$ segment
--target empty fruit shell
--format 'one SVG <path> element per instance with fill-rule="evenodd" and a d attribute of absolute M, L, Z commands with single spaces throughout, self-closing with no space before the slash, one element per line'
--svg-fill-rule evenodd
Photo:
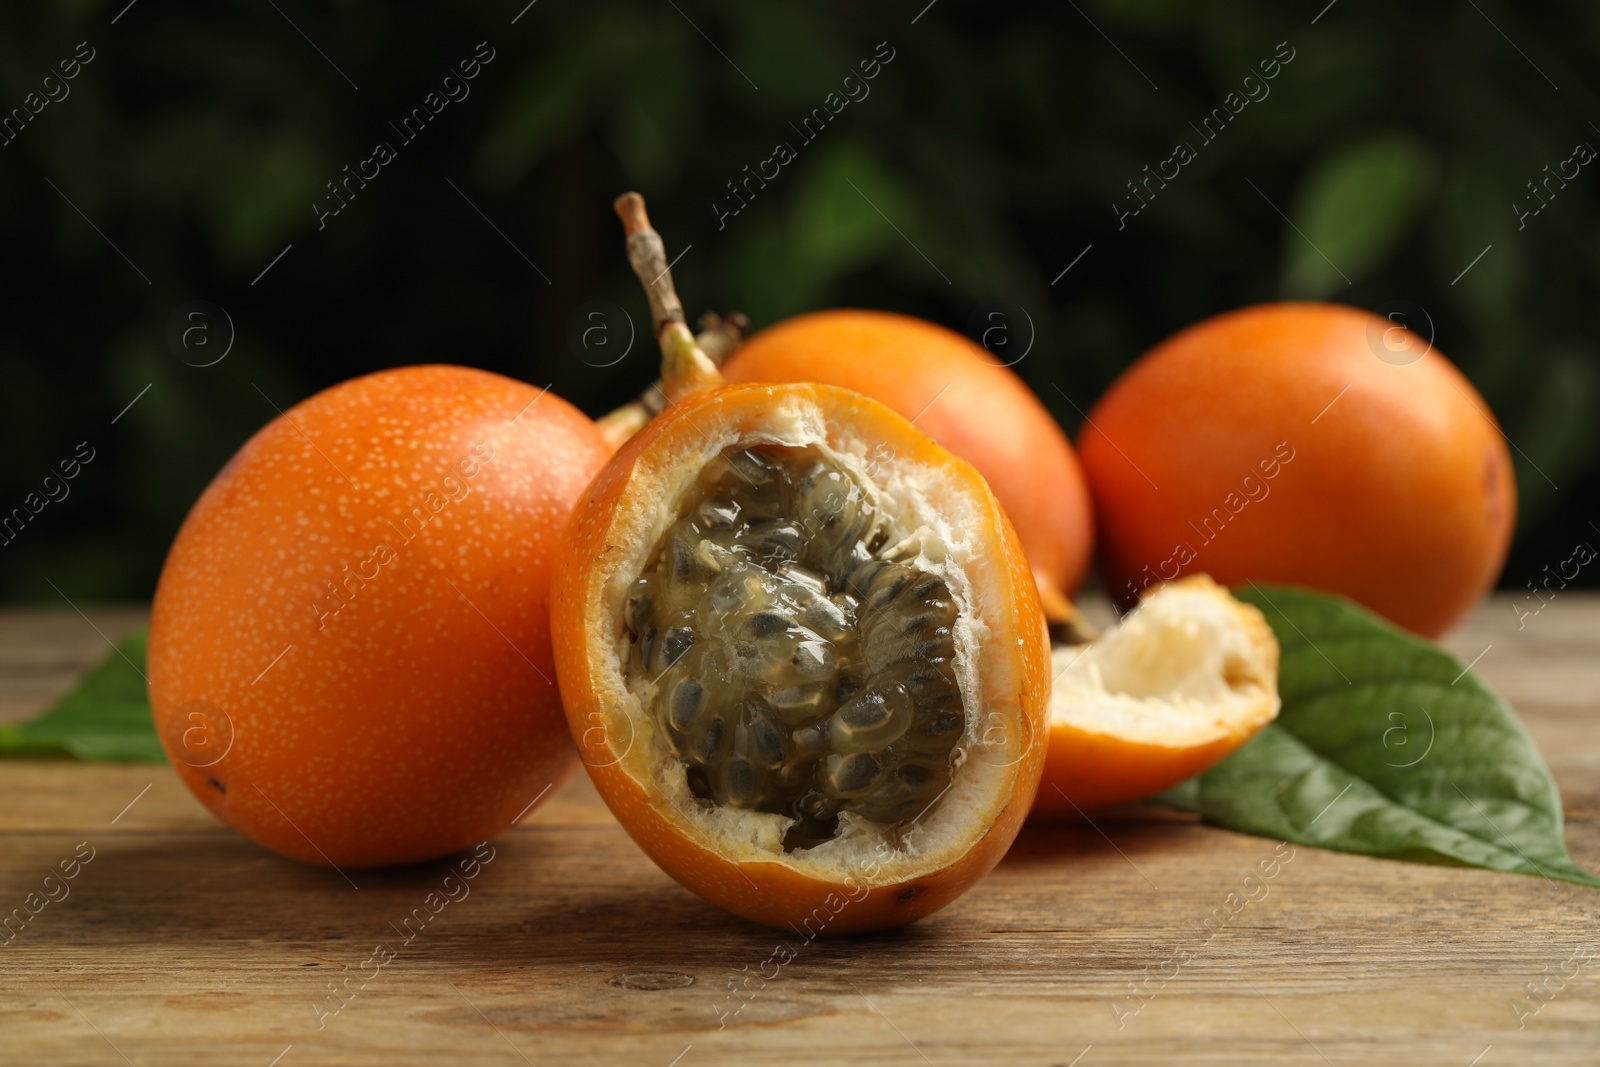
<path fill-rule="evenodd" d="M 1206 576 L 1199 575 L 1152 588 L 1122 622 L 1093 643 L 1054 649 L 1049 751 L 1033 818 L 1080 817 L 1097 809 L 1146 798 L 1214 765 L 1249 739 L 1278 714 L 1277 670 L 1280 648 L 1258 609 L 1240 602 Z"/>

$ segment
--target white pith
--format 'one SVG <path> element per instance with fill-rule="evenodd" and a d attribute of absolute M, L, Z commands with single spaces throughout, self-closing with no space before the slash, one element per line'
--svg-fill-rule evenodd
<path fill-rule="evenodd" d="M 661 445 L 640 457 L 606 534 L 607 562 L 586 592 L 599 633 L 589 644 L 591 667 L 613 757 L 636 782 L 664 799 L 674 818 L 702 844 L 735 860 L 777 862 L 816 877 L 870 886 L 895 884 L 947 866 L 967 851 L 1003 811 L 1027 747 L 1043 740 L 1027 736 L 1015 650 L 996 646 L 991 635 L 1017 633 L 1008 564 L 985 537 L 995 524 L 994 500 L 946 473 L 897 456 L 882 442 L 854 435 L 849 425 L 828 427 L 814 399 L 802 389 L 772 389 L 773 403 L 751 422 L 747 410 L 742 427 L 718 418 L 714 407 L 699 427 L 704 432 L 671 453 Z M 912 825 L 889 828 L 844 812 L 835 838 L 814 848 L 784 852 L 782 841 L 793 820 L 783 815 L 718 807 L 691 794 L 685 767 L 659 732 L 647 704 L 654 695 L 649 678 L 630 682 L 625 672 L 631 644 L 620 613 L 628 588 L 647 567 L 707 462 L 734 444 L 812 447 L 859 479 L 904 539 L 905 561 L 944 579 L 960 612 L 953 630 L 956 672 L 965 712 L 965 730 L 957 747 L 951 785 Z"/>
<path fill-rule="evenodd" d="M 1182 748 L 1251 734 L 1276 716 L 1280 705 L 1276 684 L 1278 647 L 1259 611 L 1237 601 L 1204 575 L 1157 587 L 1113 629 L 1091 644 L 1053 650 L 1052 721 L 1131 742 Z"/>

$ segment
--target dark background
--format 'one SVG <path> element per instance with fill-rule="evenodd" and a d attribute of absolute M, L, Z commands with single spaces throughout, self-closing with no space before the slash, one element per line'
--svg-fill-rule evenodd
<path fill-rule="evenodd" d="M 426 361 L 464 362 L 545 385 L 597 415 L 654 377 L 648 336 L 611 368 L 569 339 L 586 303 L 604 300 L 647 318 L 608 204 L 624 188 L 643 190 L 666 241 L 687 306 L 744 309 L 759 326 L 810 308 L 860 305 L 905 311 L 963 330 L 999 304 L 1024 309 L 1037 334 L 1019 370 L 1074 435 L 1084 411 L 1124 365 L 1175 329 L 1229 307 L 1285 297 L 1326 298 L 1384 311 L 1403 301 L 1483 393 L 1514 445 L 1521 515 L 1503 586 L 1518 589 L 1585 539 L 1600 545 L 1596 332 L 1600 317 L 1599 160 L 1519 229 L 1514 205 L 1582 140 L 1600 148 L 1594 62 L 1600 51 L 1600 8 L 1575 2 L 1526 8 L 1502 0 L 1394 5 L 1359 0 L 1192 4 L 1121 0 L 1036 5 L 914 0 L 885 5 L 537 0 L 449 5 L 249 0 L 188 4 L 91 0 L 0 8 L 0 107 L 9 113 L 86 39 L 96 57 L 0 154 L 0 241 L 7 264 L 0 341 L 0 509 L 8 513 L 84 440 L 96 457 L 0 554 L 0 598 L 147 599 L 183 513 L 227 457 L 275 412 L 336 381 L 383 367 Z M 1112 207 L 1147 163 L 1153 167 L 1285 40 L 1294 61 L 1122 231 Z M 483 40 L 496 57 L 411 145 L 389 130 Z M 895 57 L 810 145 L 790 130 L 886 41 Z M 382 138 L 399 156 L 320 232 L 311 204 Z M 800 155 L 720 232 L 712 202 L 785 139 Z M 227 329 L 215 313 L 189 350 L 167 339 L 173 315 L 195 298 L 226 308 L 237 334 L 227 357 L 209 368 Z"/>

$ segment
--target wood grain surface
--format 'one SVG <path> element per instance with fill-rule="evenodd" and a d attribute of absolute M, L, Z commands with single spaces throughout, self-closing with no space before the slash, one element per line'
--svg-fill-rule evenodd
<path fill-rule="evenodd" d="M 767 930 L 710 909 L 659 872 L 621 832 L 580 773 L 520 826 L 484 845 L 466 893 L 433 914 L 424 904 L 466 857 L 393 871 L 341 874 L 280 859 L 215 823 L 164 766 L 0 762 L 0 915 L 22 906 L 65 861 L 76 875 L 0 947 L 0 1064 L 103 1065 L 600 1064 L 979 1063 L 1441 1064 L 1594 1063 L 1600 1055 L 1600 893 L 1534 878 L 1338 855 L 1225 832 L 1151 808 L 1080 826 L 1029 827 L 994 875 L 952 907 L 901 933 L 827 941 Z M 1574 859 L 1600 870 L 1600 598 L 1565 592 L 1522 627 L 1509 599 L 1489 601 L 1446 643 L 1515 704 L 1564 790 Z M 41 709 L 105 652 L 105 641 L 140 617 L 134 609 L 0 612 L 0 718 L 15 719 Z"/>

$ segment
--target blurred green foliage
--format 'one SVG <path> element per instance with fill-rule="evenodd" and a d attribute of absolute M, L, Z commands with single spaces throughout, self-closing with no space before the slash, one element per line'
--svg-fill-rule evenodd
<path fill-rule="evenodd" d="M 0 339 L 0 511 L 17 506 L 83 440 L 97 456 L 0 554 L 0 594 L 9 599 L 85 598 L 147 598 L 184 511 L 227 457 L 274 412 L 340 379 L 396 364 L 442 360 L 482 366 L 544 385 L 598 415 L 653 377 L 647 334 L 616 366 L 598 369 L 571 348 L 568 327 L 578 306 L 603 299 L 644 315 L 608 204 L 625 187 L 646 192 L 688 306 L 743 309 L 760 325 L 816 306 L 895 308 L 964 329 L 997 301 L 1026 308 L 1038 337 L 1018 369 L 1072 432 L 1097 394 L 1144 349 L 1184 325 L 1233 306 L 1288 296 L 1334 299 L 1380 310 L 1401 299 L 1426 310 L 1439 344 L 1477 384 L 1516 447 L 1521 526 L 1503 584 L 1519 588 L 1596 530 L 1600 470 L 1597 168 L 1587 167 L 1520 228 L 1513 206 L 1581 140 L 1600 147 L 1593 58 L 1600 49 L 1600 8 L 1567 1 L 1530 14 L 1504 1 L 1403 5 L 1085 0 L 1075 5 L 911 1 L 882 5 L 606 0 L 436 4 L 231 0 L 208 4 L 77 0 L 0 10 L 0 108 L 18 107 L 85 40 L 96 57 L 0 151 L 0 231 L 9 263 Z M 1115 201 L 1286 40 L 1296 59 L 1121 230 Z M 389 129 L 483 40 L 497 52 L 470 90 L 403 148 Z M 173 312 L 193 298 L 225 307 L 237 331 L 232 351 L 215 366 L 168 343 Z M 792 129 L 886 40 L 895 57 L 809 144 Z M 320 231 L 311 204 L 382 139 L 399 155 Z M 784 140 L 798 155 L 719 230 L 715 204 Z"/>

